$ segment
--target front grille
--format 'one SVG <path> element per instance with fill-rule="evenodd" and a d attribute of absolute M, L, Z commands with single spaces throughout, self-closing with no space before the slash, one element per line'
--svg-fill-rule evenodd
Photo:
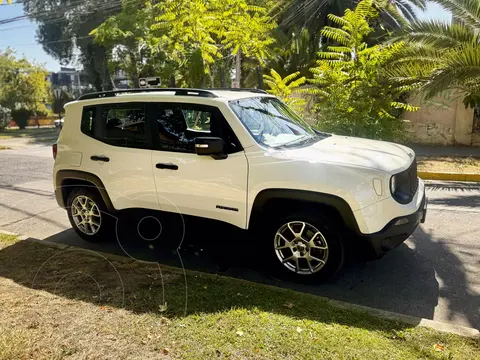
<path fill-rule="evenodd" d="M 419 180 L 417 174 L 417 164 L 416 159 L 415 157 L 411 165 L 406 171 L 408 172 L 410 181 L 410 198 L 412 199 L 415 195 L 417 191 L 419 183 Z"/>
<path fill-rule="evenodd" d="M 417 163 L 415 157 L 412 163 L 409 168 L 395 176 L 396 183 L 397 189 L 394 195 L 395 199 L 401 203 L 405 204 L 411 202 L 416 193 L 418 188 L 419 182 L 417 175 Z"/>

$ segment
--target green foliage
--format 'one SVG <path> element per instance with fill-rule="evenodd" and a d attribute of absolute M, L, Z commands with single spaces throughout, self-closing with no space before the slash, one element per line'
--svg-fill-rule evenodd
<path fill-rule="evenodd" d="M 52 111 L 54 114 L 58 114 L 60 115 L 64 113 L 64 105 L 69 102 L 74 100 L 75 98 L 76 97 L 72 94 L 64 91 L 61 91 L 59 95 L 61 95 L 59 97 L 55 97 L 53 100 L 52 105 Z"/>
<path fill-rule="evenodd" d="M 121 12 L 109 18 L 97 28 L 91 31 L 89 35 L 93 35 L 96 43 L 101 45 L 110 50 L 113 56 L 109 59 L 110 70 L 113 72 L 119 69 L 124 71 L 132 82 L 134 88 L 139 88 L 139 77 L 151 75 L 148 70 L 154 67 L 154 63 L 160 61 L 159 56 L 155 57 L 150 46 L 159 44 L 150 28 L 154 21 L 153 7 L 150 1 L 146 1 L 139 8 L 138 3 L 124 0 Z"/>
<path fill-rule="evenodd" d="M 89 80 L 98 91 L 111 88 L 110 76 L 107 67 L 107 60 L 111 54 L 101 45 L 93 43 L 93 37 L 89 36 L 90 31 L 96 28 L 108 18 L 121 11 L 122 0 L 84 0 L 80 1 L 74 0 L 21 0 L 24 10 L 27 15 L 38 24 L 36 38 L 46 52 L 63 64 L 67 64 L 73 61 L 81 62 Z M 139 0 L 132 0 L 138 4 Z"/>
<path fill-rule="evenodd" d="M 39 112 L 48 112 L 44 103 L 49 102 L 51 96 L 49 83 L 46 80 L 47 72 L 42 68 L 30 63 L 24 58 L 17 59 L 13 51 L 7 49 L 4 53 L 0 52 L 0 106 L 4 107 L 12 111 L 20 107 Z"/>
<path fill-rule="evenodd" d="M 0 131 L 3 131 L 7 126 L 11 117 L 10 116 L 10 110 L 4 107 L 0 106 Z"/>
<path fill-rule="evenodd" d="M 453 13 L 453 23 L 445 23 L 434 20 L 419 21 L 411 23 L 398 38 L 407 42 L 407 46 L 393 58 L 388 72 L 392 79 L 402 84 L 420 86 L 425 99 L 429 99 L 442 92 L 455 89 L 464 92 L 464 102 L 466 106 L 474 106 L 480 102 L 480 0 L 437 0 L 435 1 Z"/>
<path fill-rule="evenodd" d="M 262 65 L 267 55 L 267 48 L 273 41 L 269 33 L 275 26 L 274 21 L 268 16 L 266 7 L 251 4 L 246 0 L 166 0 L 159 2 L 155 5 L 156 13 L 156 23 L 152 26 L 153 30 L 161 31 L 162 35 L 158 39 L 159 47 L 164 50 L 173 61 L 182 64 L 196 52 L 200 51 L 205 74 L 209 74 L 216 59 L 222 58 L 225 53 L 229 56 L 235 55 L 240 49 L 245 56 L 256 58 Z"/>
<path fill-rule="evenodd" d="M 307 27 L 312 34 L 318 33 L 321 29 L 329 23 L 329 18 L 330 14 L 341 15 L 347 8 L 353 8 L 357 2 L 353 0 L 338 0 L 334 1 L 322 0 L 312 0 L 308 1 L 302 0 L 292 0 L 283 2 L 287 4 L 284 10 L 282 17 L 281 26 L 292 28 L 299 27 Z M 374 0 L 372 4 L 381 14 L 379 26 L 389 28 L 400 28 L 410 21 L 416 19 L 416 14 L 415 10 L 426 8 L 426 0 L 398 0 L 394 1 L 386 0 Z"/>
<path fill-rule="evenodd" d="M 368 22 L 377 15 L 371 0 L 362 0 L 354 10 L 347 9 L 343 17 L 329 15 L 330 21 L 341 26 L 337 28 L 327 26 L 321 32 L 322 36 L 338 44 L 328 46 L 327 50 L 318 54 L 320 58 L 316 67 L 312 68 L 313 78 L 310 82 L 316 86 L 309 91 L 315 98 L 316 125 L 322 130 L 335 132 L 341 134 L 383 139 L 392 139 L 400 137 L 402 133 L 402 123 L 398 118 L 402 110 L 416 110 L 411 106 L 404 104 L 400 101 L 402 93 L 407 89 L 398 88 L 388 81 L 384 73 L 384 67 L 388 60 L 404 47 L 402 43 L 385 46 L 378 45 L 369 47 L 365 41 L 366 36 L 373 31 Z"/>
<path fill-rule="evenodd" d="M 30 110 L 23 108 L 18 109 L 14 110 L 10 113 L 12 118 L 20 129 L 25 129 L 26 126 L 28 122 L 28 120 L 31 114 Z"/>
<path fill-rule="evenodd" d="M 306 77 L 297 78 L 300 76 L 300 72 L 295 72 L 283 78 L 274 70 L 272 68 L 270 72 L 271 75 L 263 75 L 265 85 L 266 85 L 270 88 L 268 92 L 278 97 L 293 109 L 298 112 L 303 112 L 303 109 L 306 102 L 304 97 L 300 96 L 298 91 L 300 87 L 306 83 Z"/>
<path fill-rule="evenodd" d="M 277 28 L 273 33 L 273 37 L 275 38 L 275 42 L 270 50 L 271 54 L 270 59 L 267 63 L 266 67 L 270 69 L 275 69 L 282 77 L 298 71 L 303 76 L 310 76 L 309 68 L 315 65 L 317 58 L 317 54 L 320 49 L 320 34 L 311 34 L 307 27 L 300 30 L 295 29 L 288 35 L 280 29 Z"/>

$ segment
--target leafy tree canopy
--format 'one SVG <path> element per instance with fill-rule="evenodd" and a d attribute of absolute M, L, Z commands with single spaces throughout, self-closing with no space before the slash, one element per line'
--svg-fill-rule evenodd
<path fill-rule="evenodd" d="M 401 122 L 397 119 L 399 114 L 398 109 L 409 110 L 416 109 L 400 101 L 404 88 L 398 88 L 388 81 L 384 69 L 386 62 L 403 47 L 403 43 L 385 46 L 379 45 L 369 47 L 365 41 L 366 36 L 373 30 L 368 21 L 377 16 L 377 12 L 372 5 L 372 0 L 362 0 L 354 10 L 347 9 L 343 17 L 329 14 L 329 19 L 339 27 L 326 27 L 321 31 L 321 35 L 335 43 L 319 54 L 320 59 L 316 67 L 312 68 L 313 78 L 310 82 L 316 86 L 309 91 L 317 98 L 316 107 L 316 121 L 319 128 L 327 131 L 331 131 L 346 135 L 351 135 L 375 138 L 392 139 L 401 135 Z"/>
<path fill-rule="evenodd" d="M 22 107 L 37 112 L 47 112 L 44 102 L 49 102 L 51 98 L 50 85 L 46 79 L 47 73 L 45 69 L 30 63 L 24 58 L 17 58 L 12 50 L 7 49 L 6 51 L 0 53 L 0 106 L 4 107 L 12 111 Z"/>

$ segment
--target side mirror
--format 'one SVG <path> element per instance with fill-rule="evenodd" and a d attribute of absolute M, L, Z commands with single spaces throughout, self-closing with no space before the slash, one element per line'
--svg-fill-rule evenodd
<path fill-rule="evenodd" d="M 212 156 L 215 160 L 224 159 L 228 157 L 224 152 L 224 140 L 218 137 L 197 137 L 195 140 L 195 150 L 197 155 L 203 155 Z"/>

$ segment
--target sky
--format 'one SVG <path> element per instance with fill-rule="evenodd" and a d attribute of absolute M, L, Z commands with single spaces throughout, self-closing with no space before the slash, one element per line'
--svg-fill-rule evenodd
<path fill-rule="evenodd" d="M 8 46 L 17 51 L 17 55 L 25 55 L 29 60 L 45 66 L 50 71 L 60 71 L 60 65 L 57 60 L 46 54 L 41 46 L 36 43 L 35 36 L 37 25 L 27 20 L 23 20 L 9 24 L 0 25 L 0 50 L 5 50 Z M 418 12 L 419 18 L 424 18 L 437 19 L 446 21 L 450 21 L 450 14 L 437 4 L 429 3 L 425 12 Z M 23 15 L 23 8 L 21 4 L 13 4 L 11 5 L 0 5 L 0 20 Z M 6 0 L 2 3 L 6 4 Z"/>

